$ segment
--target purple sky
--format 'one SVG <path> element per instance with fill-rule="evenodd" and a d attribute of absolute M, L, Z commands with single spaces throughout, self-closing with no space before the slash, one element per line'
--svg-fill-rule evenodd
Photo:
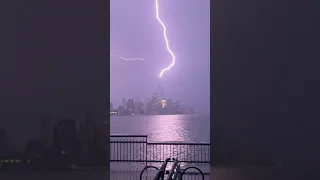
<path fill-rule="evenodd" d="M 182 105 L 192 106 L 198 111 L 202 113 L 209 114 L 210 96 L 210 24 L 210 11 L 209 0 L 159 0 L 159 9 L 160 17 L 167 27 L 167 36 L 169 40 L 170 46 L 176 57 L 176 63 L 174 67 L 165 73 L 161 79 L 158 76 L 162 68 L 167 67 L 171 62 L 171 57 L 166 48 L 165 41 L 163 37 L 163 28 L 156 19 L 155 6 L 155 0 L 111 0 L 111 31 L 110 39 L 111 52 L 128 58 L 135 57 L 142 57 L 147 59 L 144 61 L 133 61 L 127 62 L 117 58 L 111 57 L 111 101 L 116 105 L 120 105 L 122 97 L 135 99 L 137 95 L 144 99 L 151 99 L 151 93 L 157 91 L 159 83 L 163 87 L 165 96 L 175 99 L 180 101 Z"/>

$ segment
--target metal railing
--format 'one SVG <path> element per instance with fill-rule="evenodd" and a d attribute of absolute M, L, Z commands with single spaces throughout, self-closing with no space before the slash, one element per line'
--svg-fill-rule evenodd
<path fill-rule="evenodd" d="M 110 162 L 142 162 L 146 163 L 151 162 L 162 162 L 166 157 L 170 157 L 179 159 L 179 162 L 188 163 L 202 163 L 206 164 L 210 163 L 210 143 L 196 143 L 174 142 L 148 142 L 148 138 L 147 135 L 110 135 Z"/>

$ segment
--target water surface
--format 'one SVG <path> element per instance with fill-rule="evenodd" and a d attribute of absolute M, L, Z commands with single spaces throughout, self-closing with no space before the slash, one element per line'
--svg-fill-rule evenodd
<path fill-rule="evenodd" d="M 210 116 L 194 115 L 154 115 L 152 116 L 111 116 L 110 130 L 111 134 L 121 134 L 148 135 L 148 141 L 152 142 L 167 141 L 165 142 L 172 141 L 197 142 L 210 142 Z"/>

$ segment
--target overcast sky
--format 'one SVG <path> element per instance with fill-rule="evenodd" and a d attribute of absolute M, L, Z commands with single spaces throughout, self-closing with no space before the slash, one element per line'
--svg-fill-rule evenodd
<path fill-rule="evenodd" d="M 165 96 L 180 101 L 182 105 L 191 106 L 201 113 L 209 114 L 210 76 L 210 14 L 209 0 L 159 0 L 159 12 L 160 17 L 167 27 L 167 36 L 169 40 L 170 46 L 176 57 L 176 61 L 175 66 L 164 74 L 162 78 L 158 76 L 161 70 L 166 67 L 171 63 L 171 57 L 166 48 L 162 27 L 156 18 L 155 0 L 111 0 L 111 43 L 110 41 L 111 52 L 128 58 L 137 57 L 141 57 L 147 59 L 144 61 L 132 61 L 128 62 L 114 57 L 110 57 L 111 65 L 111 100 L 115 105 L 119 105 L 123 97 L 136 99 L 137 95 L 144 99 L 151 99 L 151 93 L 159 90 L 159 84 L 163 87 Z"/>

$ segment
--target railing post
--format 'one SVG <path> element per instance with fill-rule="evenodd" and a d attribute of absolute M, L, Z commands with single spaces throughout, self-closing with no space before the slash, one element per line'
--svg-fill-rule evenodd
<path fill-rule="evenodd" d="M 147 168 L 148 162 L 148 157 L 147 159 L 148 152 L 147 154 L 148 150 L 147 152 L 148 140 L 148 133 L 146 136 L 146 141 L 145 150 L 145 154 L 146 166 Z"/>

